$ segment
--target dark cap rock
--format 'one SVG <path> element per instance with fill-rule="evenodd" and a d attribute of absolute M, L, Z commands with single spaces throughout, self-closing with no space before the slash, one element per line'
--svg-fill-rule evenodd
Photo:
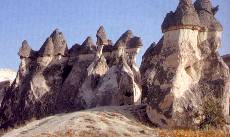
<path fill-rule="evenodd" d="M 99 26 L 101 27 L 99 28 L 96 35 L 97 39 L 97 43 L 95 44 L 100 45 L 108 45 L 108 42 L 104 27 L 103 26 Z"/>
<path fill-rule="evenodd" d="M 116 45 L 114 45 L 116 49 L 119 47 L 123 47 L 121 46 L 125 47 L 131 39 L 133 36 L 132 32 L 133 31 L 129 30 L 124 33 L 122 35 L 115 44 Z"/>
<path fill-rule="evenodd" d="M 27 41 L 25 39 L 22 43 L 22 45 L 20 49 L 19 50 L 18 55 L 21 57 L 27 58 L 32 56 L 32 50 Z"/>
<path fill-rule="evenodd" d="M 142 47 L 143 46 L 142 41 L 140 37 L 135 37 L 131 38 L 130 42 L 129 40 L 128 48 L 135 48 Z"/>
<path fill-rule="evenodd" d="M 198 15 L 192 3 L 192 0 L 180 0 L 179 3 L 179 4 L 175 12 L 171 12 L 167 14 L 163 22 L 162 27 L 162 31 L 164 32 L 173 29 L 179 29 L 184 27 L 194 29 L 194 28 L 198 28 L 200 26 L 200 22 L 198 16 Z"/>
<path fill-rule="evenodd" d="M 54 30 L 52 34 L 50 36 L 52 39 L 54 47 L 54 55 L 59 55 L 66 56 L 68 52 L 68 49 L 66 41 L 62 32 L 61 32 L 57 29 L 55 30 Z"/>
<path fill-rule="evenodd" d="M 214 9 L 210 1 L 211 0 L 196 0 L 196 3 L 195 1 L 194 6 L 196 10 L 198 13 L 199 19 L 202 27 L 209 30 L 210 31 L 223 31 L 223 27 L 222 26 L 216 18 L 214 17 L 215 13 L 216 11 L 217 13 L 218 6 L 215 8 Z"/>
<path fill-rule="evenodd" d="M 42 56 L 50 56 L 54 55 L 54 45 L 52 40 L 53 39 L 49 37 L 48 39 L 47 37 L 47 39 L 42 46 L 39 51 L 39 55 Z"/>
<path fill-rule="evenodd" d="M 204 10 L 212 14 L 212 8 L 213 8 L 211 3 L 210 0 L 196 0 L 194 4 L 194 6 L 196 9 L 197 10 Z"/>
<path fill-rule="evenodd" d="M 86 39 L 82 44 L 82 46 L 92 47 L 94 45 L 93 41 L 91 37 L 87 37 Z"/>
<path fill-rule="evenodd" d="M 113 45 L 113 41 L 109 39 L 108 40 L 108 45 Z"/>

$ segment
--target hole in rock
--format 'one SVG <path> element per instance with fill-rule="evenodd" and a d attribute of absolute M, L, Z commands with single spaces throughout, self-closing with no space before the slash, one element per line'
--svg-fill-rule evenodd
<path fill-rule="evenodd" d="M 64 83 L 65 80 L 68 76 L 72 69 L 72 66 L 68 65 L 64 68 L 64 70 L 62 75 L 63 81 Z"/>
<path fill-rule="evenodd" d="M 185 69 L 186 73 L 190 76 L 192 75 L 192 70 L 191 66 L 187 66 Z"/>
<path fill-rule="evenodd" d="M 127 91 L 123 94 L 127 97 L 129 97 L 133 96 L 133 92 Z"/>

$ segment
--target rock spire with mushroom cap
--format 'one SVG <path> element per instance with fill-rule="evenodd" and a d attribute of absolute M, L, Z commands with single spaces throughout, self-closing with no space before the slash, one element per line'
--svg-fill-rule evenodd
<path fill-rule="evenodd" d="M 198 13 L 199 18 L 201 23 L 202 28 L 203 26 L 204 31 L 208 29 L 210 31 L 223 31 L 223 28 L 221 24 L 216 19 L 214 16 L 218 9 L 218 6 L 216 7 L 214 9 L 210 0 L 196 0 L 194 4 L 194 6 L 196 10 Z"/>
<path fill-rule="evenodd" d="M 100 26 L 98 30 L 96 35 L 97 39 L 96 45 L 97 43 L 98 47 L 96 56 L 100 57 L 102 54 L 103 50 L 103 46 L 108 45 L 108 40 L 106 35 L 105 30 L 103 26 Z"/>
<path fill-rule="evenodd" d="M 163 22 L 162 27 L 162 31 L 164 32 L 181 28 L 198 29 L 199 29 L 200 23 L 198 16 L 194 7 L 192 3 L 192 0 L 180 0 L 179 3 L 179 4 L 175 12 L 171 12 L 167 14 Z"/>
<path fill-rule="evenodd" d="M 66 56 L 68 52 L 68 49 L 66 41 L 62 32 L 61 32 L 57 29 L 56 28 L 50 36 L 51 39 L 52 37 L 52 41 L 54 46 L 54 55 L 57 55 Z"/>
<path fill-rule="evenodd" d="M 105 30 L 103 26 L 100 26 L 98 30 L 96 35 L 97 39 L 97 43 L 95 44 L 100 45 L 108 45 L 108 40 L 106 35 Z"/>
<path fill-rule="evenodd" d="M 53 38 L 48 37 L 42 46 L 39 51 L 39 55 L 42 56 L 53 56 L 54 54 L 54 45 L 52 39 Z"/>
<path fill-rule="evenodd" d="M 205 10 L 205 11 L 210 13 L 211 14 L 215 15 L 219 8 L 219 6 L 213 7 L 211 1 L 209 0 L 196 0 L 194 4 L 195 8 L 198 10 Z"/>
<path fill-rule="evenodd" d="M 93 39 L 92 38 L 88 36 L 82 44 L 82 46 L 85 46 L 90 47 L 94 46 Z"/>
<path fill-rule="evenodd" d="M 20 49 L 19 50 L 18 55 L 22 58 L 27 58 L 31 56 L 33 51 L 32 50 L 27 41 L 25 39 L 22 43 L 22 45 Z"/>

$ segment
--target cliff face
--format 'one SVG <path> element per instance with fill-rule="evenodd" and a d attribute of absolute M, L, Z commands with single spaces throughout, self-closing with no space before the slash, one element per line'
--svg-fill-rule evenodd
<path fill-rule="evenodd" d="M 197 0 L 194 5 L 193 5 L 191 0 L 180 0 L 179 4 L 175 12 L 172 12 L 167 15 L 162 25 L 162 30 L 165 34 L 162 38 L 156 45 L 152 44 L 143 57 L 142 63 L 140 69 L 142 78 L 143 102 L 148 104 L 147 111 L 149 119 L 158 126 L 163 127 L 177 127 L 198 126 L 202 120 L 202 118 L 193 116 L 195 114 L 202 115 L 201 108 L 204 98 L 211 96 L 222 101 L 223 113 L 227 117 L 229 114 L 229 70 L 227 66 L 223 61 L 218 52 L 218 49 L 220 45 L 222 26 L 215 18 L 210 1 L 204 0 Z"/>
<path fill-rule="evenodd" d="M 140 38 L 132 36 L 132 32 L 128 31 L 130 35 L 123 34 L 119 40 L 121 44 L 119 45 L 112 45 L 111 41 L 107 39 L 104 28 L 100 27 L 97 33 L 97 45 L 94 44 L 92 38 L 88 37 L 82 44 L 75 44 L 69 51 L 65 39 L 62 33 L 56 30 L 48 37 L 42 46 L 39 51 L 33 51 L 30 47 L 27 41 L 23 41 L 22 46 L 18 53 L 21 59 L 18 74 L 15 81 L 7 92 L 3 95 L 4 97 L 0 111 L 0 123 L 1 127 L 7 127 L 14 124 L 34 117 L 37 118 L 43 117 L 51 114 L 86 109 L 98 106 L 115 105 L 140 104 L 141 90 L 140 83 L 140 75 L 135 63 L 135 57 L 142 45 Z"/>

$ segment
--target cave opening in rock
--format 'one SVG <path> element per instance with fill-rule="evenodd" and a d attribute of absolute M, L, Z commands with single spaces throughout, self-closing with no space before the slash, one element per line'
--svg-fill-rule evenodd
<path fill-rule="evenodd" d="M 126 91 L 125 94 L 126 97 L 130 97 L 133 96 L 133 92 L 129 91 Z"/>
<path fill-rule="evenodd" d="M 62 72 L 63 83 L 65 80 L 68 76 L 72 69 L 72 66 L 68 65 L 64 68 L 63 74 Z"/>

